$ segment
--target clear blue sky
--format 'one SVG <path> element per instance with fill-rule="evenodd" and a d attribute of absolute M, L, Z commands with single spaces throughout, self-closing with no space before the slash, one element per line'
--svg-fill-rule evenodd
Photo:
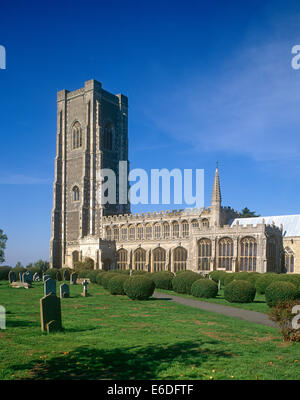
<path fill-rule="evenodd" d="M 14 265 L 18 260 L 25 264 L 40 258 L 49 259 L 50 223 L 56 140 L 56 91 L 63 89 L 73 90 L 82 87 L 86 80 L 93 79 L 100 81 L 105 89 L 113 93 L 125 93 L 129 99 L 129 135 L 131 168 L 205 168 L 205 203 L 209 206 L 215 162 L 219 161 L 223 203 L 239 210 L 246 206 L 265 216 L 300 213 L 300 172 L 299 155 L 300 133 L 300 70 L 291 69 L 291 47 L 300 43 L 300 1 L 162 1 L 63 1 L 47 2 L 16 1 L 1 3 L 0 44 L 7 48 L 7 70 L 0 70 L 1 161 L 0 180 L 0 226 L 8 236 L 5 264 Z M 163 206 L 136 207 L 132 211 L 172 208 Z"/>

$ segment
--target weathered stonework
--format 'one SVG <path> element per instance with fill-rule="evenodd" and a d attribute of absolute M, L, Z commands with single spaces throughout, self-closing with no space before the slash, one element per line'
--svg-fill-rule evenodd
<path fill-rule="evenodd" d="M 281 228 L 263 223 L 244 226 L 230 226 L 231 221 L 238 216 L 237 212 L 229 207 L 222 207 L 218 167 L 216 170 L 212 194 L 211 207 L 203 209 L 190 209 L 168 212 L 159 212 L 140 214 L 131 214 L 129 204 L 104 206 L 99 205 L 96 199 L 97 184 L 96 171 L 102 168 L 110 168 L 117 172 L 119 161 L 126 161 L 129 169 L 128 152 L 128 102 L 126 96 L 111 94 L 104 90 L 99 82 L 92 80 L 85 83 L 85 87 L 71 92 L 65 90 L 58 92 L 57 103 L 57 154 L 55 160 L 55 172 L 52 220 L 52 233 L 50 245 L 50 262 L 52 267 L 73 267 L 76 261 L 81 261 L 88 257 L 94 260 L 95 269 L 123 268 L 142 269 L 147 271 L 188 269 L 203 273 L 217 269 L 232 272 L 242 270 L 263 272 L 270 271 L 282 272 L 283 246 Z"/>

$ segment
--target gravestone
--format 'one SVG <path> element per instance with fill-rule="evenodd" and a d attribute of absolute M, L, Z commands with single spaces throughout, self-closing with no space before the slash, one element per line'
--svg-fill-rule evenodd
<path fill-rule="evenodd" d="M 70 284 L 72 285 L 76 285 L 77 278 L 77 274 L 76 273 L 72 273 L 70 279 Z"/>
<path fill-rule="evenodd" d="M 38 273 L 36 272 L 33 276 L 33 281 L 40 281 L 40 277 Z"/>
<path fill-rule="evenodd" d="M 42 332 L 46 331 L 49 333 L 56 331 L 62 330 L 61 310 L 61 306 L 60 299 L 55 295 L 51 293 L 41 299 L 40 300 L 40 306 L 41 328 Z"/>
<path fill-rule="evenodd" d="M 0 305 L 0 329 L 6 329 L 6 311 L 4 306 Z"/>
<path fill-rule="evenodd" d="M 26 271 L 23 275 L 23 281 L 24 283 L 28 283 L 31 284 L 33 280 L 33 275 L 32 271 Z"/>
<path fill-rule="evenodd" d="M 218 291 L 220 291 L 221 285 L 221 281 L 219 279 L 218 284 Z"/>
<path fill-rule="evenodd" d="M 48 276 L 50 275 L 44 274 L 43 277 L 43 282 L 46 282 L 44 281 L 52 277 Z"/>
<path fill-rule="evenodd" d="M 8 275 L 9 284 L 10 283 L 15 282 L 16 280 L 16 275 L 14 271 L 10 271 Z"/>
<path fill-rule="evenodd" d="M 70 279 L 70 274 L 69 269 L 68 271 L 67 269 L 63 271 L 63 280 L 65 281 L 69 281 Z"/>
<path fill-rule="evenodd" d="M 87 297 L 88 295 L 87 288 L 88 282 L 89 281 L 85 280 L 82 282 L 83 288 L 83 293 L 81 294 L 83 297 Z"/>
<path fill-rule="evenodd" d="M 24 282 L 23 279 L 23 272 L 20 272 L 19 275 L 19 281 L 23 283 Z"/>
<path fill-rule="evenodd" d="M 68 285 L 64 283 L 60 285 L 60 298 L 68 298 L 70 294 L 69 285 Z"/>
<path fill-rule="evenodd" d="M 44 295 L 46 296 L 52 293 L 53 295 L 54 293 L 56 297 L 56 281 L 54 279 L 50 278 L 48 278 L 48 279 L 44 281 Z"/>
<path fill-rule="evenodd" d="M 11 287 L 16 288 L 22 288 L 22 287 L 26 289 L 32 288 L 32 285 L 26 282 L 24 283 L 25 282 L 15 281 L 17 282 L 12 282 L 10 285 Z"/>

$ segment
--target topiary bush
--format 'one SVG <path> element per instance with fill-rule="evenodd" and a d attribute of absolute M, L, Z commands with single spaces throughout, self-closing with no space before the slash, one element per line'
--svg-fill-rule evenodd
<path fill-rule="evenodd" d="M 209 273 L 209 275 L 214 282 L 218 283 L 219 279 L 220 281 L 222 286 L 223 285 L 225 284 L 225 279 L 228 275 L 229 274 L 224 271 L 213 271 Z"/>
<path fill-rule="evenodd" d="M 155 287 L 161 289 L 172 290 L 172 281 L 174 277 L 174 275 L 172 272 L 166 271 L 162 271 L 158 272 L 155 272 L 151 274 L 151 278 L 154 282 L 155 283 Z"/>
<path fill-rule="evenodd" d="M 262 274 L 261 276 L 257 278 L 255 285 L 257 292 L 261 294 L 265 294 L 265 291 L 268 286 L 273 282 L 278 279 L 278 275 L 274 273 L 264 273 L 266 274 Z"/>
<path fill-rule="evenodd" d="M 113 276 L 108 282 L 108 289 L 111 294 L 116 295 L 124 295 L 125 293 L 124 288 L 124 284 L 127 279 L 129 279 L 129 276 L 126 274 L 120 274 Z"/>
<path fill-rule="evenodd" d="M 232 281 L 237 279 L 237 273 L 227 273 L 225 278 L 224 279 L 224 285 L 226 288 L 226 284 L 227 285 L 232 282 Z"/>
<path fill-rule="evenodd" d="M 243 303 L 248 303 L 253 302 L 255 297 L 256 291 L 255 287 L 252 283 L 245 280 L 235 280 L 226 285 L 224 291 L 224 297 L 228 302 Z"/>
<path fill-rule="evenodd" d="M 8 280 L 8 275 L 11 270 L 12 272 L 12 268 L 8 266 L 0 266 L 0 280 Z M 16 275 L 16 279 L 18 277 L 17 273 Z"/>
<path fill-rule="evenodd" d="M 102 279 L 105 273 L 106 275 L 107 273 L 107 272 L 102 270 L 100 272 L 99 270 L 96 276 L 96 283 L 100 285 L 102 285 Z"/>
<path fill-rule="evenodd" d="M 95 270 L 87 272 L 85 277 L 90 279 L 91 284 L 92 283 L 96 283 L 96 279 L 99 272 L 100 271 Z"/>
<path fill-rule="evenodd" d="M 148 274 L 148 271 L 133 270 L 132 271 L 132 275 L 143 275 Z"/>
<path fill-rule="evenodd" d="M 191 287 L 194 282 L 200 279 L 204 279 L 202 276 L 197 273 L 191 271 L 187 271 L 185 272 L 175 276 L 172 281 L 172 286 L 174 291 L 178 293 L 191 294 Z"/>
<path fill-rule="evenodd" d="M 289 282 L 277 281 L 276 281 L 268 285 L 268 286 L 265 291 L 265 296 L 266 302 L 270 308 L 271 307 L 276 306 L 279 301 L 283 302 L 285 301 L 294 300 L 298 298 L 299 298 L 299 292 L 295 285 Z"/>
<path fill-rule="evenodd" d="M 217 283 L 213 280 L 207 279 L 198 279 L 192 284 L 191 289 L 191 294 L 196 297 L 205 298 L 213 298 L 217 296 L 218 291 L 218 287 Z"/>
<path fill-rule="evenodd" d="M 299 290 L 300 288 L 300 276 L 297 274 L 278 274 L 277 280 L 280 281 L 288 282 L 294 284 Z"/>
<path fill-rule="evenodd" d="M 114 278 L 113 277 L 118 275 L 118 276 L 121 274 L 113 273 L 105 273 L 107 274 L 103 274 L 102 278 L 101 283 L 104 289 L 108 290 L 108 286 L 110 279 Z"/>
<path fill-rule="evenodd" d="M 155 288 L 155 284 L 153 280 L 147 276 L 138 275 L 136 276 L 132 276 L 127 279 L 124 283 L 124 291 L 126 295 L 130 298 L 134 300 L 145 300 L 149 298 L 153 295 Z"/>

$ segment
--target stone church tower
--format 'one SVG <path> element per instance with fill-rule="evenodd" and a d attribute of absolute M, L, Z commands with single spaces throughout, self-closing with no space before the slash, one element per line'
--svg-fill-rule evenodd
<path fill-rule="evenodd" d="M 114 95 L 104 90 L 99 82 L 91 80 L 86 82 L 83 88 L 70 92 L 66 90 L 59 91 L 57 95 L 57 142 L 55 164 L 55 175 L 53 193 L 53 205 L 51 226 L 50 263 L 51 267 L 64 267 L 67 246 L 86 236 L 93 235 L 102 236 L 102 218 L 107 215 L 130 213 L 130 204 L 119 204 L 118 181 L 118 173 L 119 161 L 126 161 L 128 171 L 128 98 L 122 94 Z M 99 204 L 96 198 L 99 191 L 99 171 L 104 168 L 109 168 L 115 171 L 117 180 L 116 195 L 117 204 L 103 205 Z"/>

